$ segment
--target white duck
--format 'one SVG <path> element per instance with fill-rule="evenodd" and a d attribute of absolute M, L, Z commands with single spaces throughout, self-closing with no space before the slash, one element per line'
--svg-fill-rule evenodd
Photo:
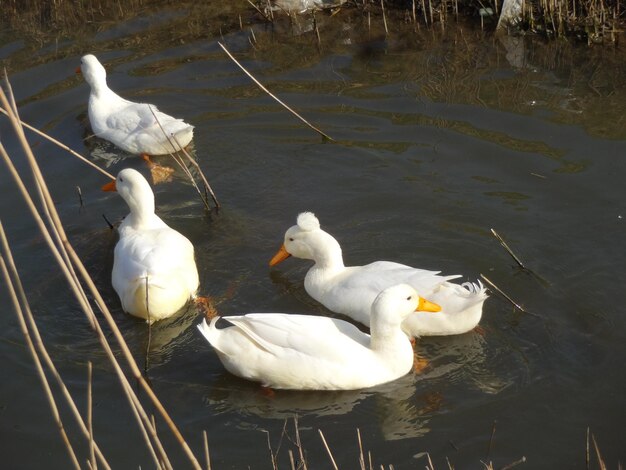
<path fill-rule="evenodd" d="M 162 155 L 172 153 L 174 149 L 163 131 L 168 135 L 176 138 L 171 140 L 177 148 L 176 140 L 184 149 L 193 139 L 193 126 L 157 110 L 156 106 L 149 104 L 131 102 L 121 97 L 109 88 L 106 81 L 106 70 L 94 55 L 89 54 L 82 57 L 81 62 L 80 71 L 91 88 L 88 107 L 89 118 L 93 132 L 97 136 L 111 142 L 120 148 L 132 154 L 145 155 Z"/>
<path fill-rule="evenodd" d="M 401 328 L 401 321 L 417 309 L 437 311 L 439 307 L 419 297 L 413 288 L 407 285 L 398 285 L 386 289 L 378 295 L 371 306 L 371 337 L 346 321 L 320 316 L 272 313 L 225 317 L 233 326 L 221 329 L 216 328 L 217 316 L 208 324 L 205 320 L 197 327 L 216 351 L 225 368 L 234 375 L 274 388 L 306 390 L 350 390 L 369 387 L 394 380 L 408 373 L 412 369 L 414 356 L 411 343 Z"/>
<path fill-rule="evenodd" d="M 103 186 L 104 191 L 118 191 L 131 210 L 119 227 L 119 240 L 114 251 L 114 262 L 112 272 L 112 284 L 120 299 L 124 310 L 132 315 L 145 319 L 150 323 L 170 316 L 183 307 L 191 298 L 195 298 L 199 283 L 199 277 L 194 258 L 194 247 L 188 239 L 161 220 L 155 213 L 155 205 L 154 194 L 145 178 L 135 169 L 125 169 L 119 172 L 115 181 Z"/>
<path fill-rule="evenodd" d="M 316 263 L 306 273 L 304 287 L 309 295 L 332 311 L 346 315 L 365 325 L 370 326 L 370 305 L 379 292 L 387 287 L 401 283 L 409 284 L 424 296 L 442 307 L 442 314 L 413 313 L 403 323 L 402 328 L 411 337 L 461 334 L 473 329 L 480 321 L 483 303 L 487 297 L 486 291 L 479 280 L 477 284 L 466 282 L 461 285 L 449 282 L 461 275 L 440 276 L 438 271 L 429 271 L 387 261 L 378 261 L 362 266 L 345 267 L 341 247 L 335 238 L 320 228 L 320 223 L 313 213 L 305 212 L 298 216 L 296 225 L 287 230 L 282 246 L 269 263 L 272 267 L 290 256 L 312 260 Z"/>

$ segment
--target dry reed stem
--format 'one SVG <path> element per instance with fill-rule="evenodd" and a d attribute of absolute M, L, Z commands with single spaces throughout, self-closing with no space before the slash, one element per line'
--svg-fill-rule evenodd
<path fill-rule="evenodd" d="M 386 35 L 387 37 L 389 33 L 388 28 L 386 17 L 386 15 L 384 5 L 384 0 L 382 0 L 380 1 L 383 19 L 383 22 Z"/>
<path fill-rule="evenodd" d="M 338 470 L 338 468 L 334 458 L 321 429 L 318 429 L 319 434 L 321 438 L 327 452 L 329 456 L 334 469 Z"/>
<path fill-rule="evenodd" d="M 63 149 L 67 151 L 71 154 L 85 163 L 98 171 L 109 178 L 115 180 L 114 176 L 105 170 L 101 168 L 64 144 L 45 133 L 30 125 L 20 120 L 20 124 L 24 127 L 32 131 Z M 8 116 L 8 112 L 4 108 L 0 107 L 0 112 L 6 116 Z"/>
<path fill-rule="evenodd" d="M 335 141 L 332 138 L 322 131 L 308 122 L 308 121 L 295 111 L 273 94 L 262 84 L 238 61 L 234 57 L 222 43 L 218 41 L 218 44 L 229 57 L 248 77 L 252 79 L 254 83 L 258 86 L 266 93 L 281 105 L 295 116 L 309 127 L 318 133 L 324 138 L 330 141 Z"/>
<path fill-rule="evenodd" d="M 31 150 L 20 126 L 18 118 L 11 113 L 10 120 L 27 156 L 28 162 L 35 177 L 38 192 L 43 201 L 43 209 L 50 224 L 50 229 L 47 228 L 23 182 L 12 164 L 8 155 L 0 143 L 0 152 L 8 167 L 16 184 L 50 250 L 66 278 L 70 287 L 92 327 L 97 333 L 100 341 L 116 371 L 137 418 L 140 416 L 141 406 L 139 401 L 116 360 L 104 334 L 101 329 L 84 291 L 77 278 L 70 260 L 65 240 L 61 235 L 64 227 L 55 225 L 53 218 L 56 213 L 54 206 L 50 204 L 51 199 Z M 0 99 L 6 106 L 8 102 L 5 93 L 0 88 Z M 55 245 L 49 230 L 53 231 L 55 237 L 59 242 L 59 246 Z M 147 431 L 142 427 L 140 419 L 140 428 L 147 438 Z M 152 433 L 157 445 L 161 446 L 157 437 Z M 145 410 L 142 415 L 143 423 L 146 423 Z M 146 441 L 151 446 L 150 439 Z"/>
<path fill-rule="evenodd" d="M 491 227 L 491 232 L 501 245 L 522 269 L 527 270 L 525 266 L 522 262 L 511 249 L 508 245 L 498 233 L 492 228 Z"/>
<path fill-rule="evenodd" d="M 10 120 L 26 154 L 28 162 L 34 174 L 38 188 L 46 204 L 52 229 L 57 232 L 61 242 L 60 246 L 70 258 L 74 266 L 79 272 L 113 333 L 133 374 L 163 418 L 190 461 L 193 467 L 200 470 L 201 467 L 182 435 L 142 375 L 120 331 L 82 262 L 67 239 L 63 228 L 42 175 L 22 130 L 19 119 L 11 114 Z M 115 369 L 129 398 L 135 407 L 152 439 L 160 455 L 161 460 L 166 463 L 167 468 L 171 468 L 171 464 L 154 429 L 151 425 L 144 410 L 112 352 L 99 323 L 95 322 L 95 329 L 102 345 Z M 88 317 L 96 318 L 88 302 L 84 302 L 85 295 L 80 284 L 73 282 L 74 280 L 47 231 L 44 224 L 18 175 L 16 182 L 20 188 L 22 193 L 52 252 L 65 274 L 79 302 Z M 8 102 L 5 93 L 0 88 L 0 98 L 3 104 L 8 108 Z"/>
<path fill-rule="evenodd" d="M 158 125 L 170 144 L 174 152 L 169 154 L 171 156 L 185 173 L 198 193 L 208 211 L 211 210 L 210 206 L 206 197 L 203 196 L 189 169 L 183 163 L 179 156 L 175 155 L 179 152 L 182 152 L 186 157 L 195 167 L 199 173 L 205 187 L 205 193 L 208 191 L 211 195 L 218 211 L 220 207 L 220 205 L 212 189 L 199 165 L 180 144 L 174 135 L 168 135 L 165 131 L 151 106 L 149 107 Z"/>
<path fill-rule="evenodd" d="M 48 368 L 52 372 L 63 395 L 85 437 L 89 439 L 89 432 L 77 407 L 72 397 L 64 383 L 50 356 L 47 351 L 40 335 L 33 315 L 27 302 L 27 298 L 24 293 L 22 300 L 26 314 L 26 317 L 36 345 Z M 4 148 L 0 142 L 0 154 L 8 165 L 11 173 L 16 174 L 15 169 L 12 165 Z M 98 446 L 95 443 L 95 448 L 96 454 L 105 468 L 111 470 Z M 12 269 L 16 271 L 15 265 L 9 251 L 6 251 Z M 20 287 L 20 291 L 23 292 L 19 278 L 16 278 L 16 284 Z"/>
<path fill-rule="evenodd" d="M 303 450 L 301 443 L 300 435 L 298 425 L 298 420 L 297 415 L 294 415 L 294 425 L 296 436 L 296 445 L 299 451 L 300 463 L 299 467 L 304 468 L 302 469 L 307 470 L 307 466 Z"/>
<path fill-rule="evenodd" d="M 211 470 L 211 465 L 209 449 L 207 433 L 206 430 L 203 430 L 203 440 L 205 457 L 206 465 L 206 470 Z"/>
<path fill-rule="evenodd" d="M 511 303 L 514 307 L 523 312 L 537 317 L 541 317 L 534 313 L 528 311 L 515 301 L 491 281 L 482 274 L 479 276 L 492 288 L 498 293 Z"/>
<path fill-rule="evenodd" d="M 267 444 L 270 455 L 270 457 L 272 464 L 272 468 L 273 470 L 277 470 L 277 469 L 276 457 L 273 450 L 271 446 L 270 438 L 270 434 L 269 431 L 264 430 L 262 431 L 266 433 L 267 440 Z"/>
<path fill-rule="evenodd" d="M 591 436 L 599 466 L 600 470 L 606 470 L 607 468 L 605 463 L 602 457 L 598 446 L 594 435 L 592 434 Z"/>
<path fill-rule="evenodd" d="M 512 468 L 513 468 L 518 465 L 526 462 L 526 458 L 527 457 L 523 456 L 521 458 L 515 461 L 500 468 L 500 470 L 509 470 Z"/>
<path fill-rule="evenodd" d="M 359 448 L 359 463 L 361 470 L 366 470 L 362 444 L 360 432 L 359 428 L 357 428 L 357 437 Z"/>
<path fill-rule="evenodd" d="M 216 206 L 216 209 L 219 210 L 221 206 L 218 201 L 215 194 L 207 180 L 197 161 L 191 157 L 191 156 L 184 148 L 180 150 L 187 158 L 197 169 L 204 184 L 205 188 L 205 193 L 207 190 L 210 194 Z M 179 148 L 181 147 L 175 136 L 171 136 L 177 144 Z"/>
<path fill-rule="evenodd" d="M 294 461 L 293 451 L 290 449 L 289 448 L 288 453 L 289 457 L 291 466 L 291 470 L 296 470 L 295 459 Z"/>
<path fill-rule="evenodd" d="M 49 383 L 47 379 L 40 359 L 35 349 L 34 345 L 27 328 L 23 311 L 20 305 L 16 291 L 10 276 L 3 256 L 0 256 L 0 267 L 15 311 L 16 311 L 21 330 L 36 367 L 37 373 L 40 379 L 55 422 L 71 461 L 74 467 L 78 470 L 81 468 L 73 448 L 68 437 Z M 4 243 L 6 240 L 2 225 L 0 222 L 0 230 Z M 19 277 L 16 270 L 12 275 Z M 25 297 L 22 291 L 19 296 Z"/>
<path fill-rule="evenodd" d="M 250 0 L 247 0 L 250 5 L 260 14 L 267 20 L 265 21 L 271 22 L 274 20 L 272 19 L 271 19 Z"/>
<path fill-rule="evenodd" d="M 89 454 L 90 456 L 89 461 L 90 469 L 97 470 L 97 463 L 95 457 L 94 445 L 92 413 L 93 412 L 92 407 L 92 365 L 91 361 L 88 361 L 88 369 L 87 392 L 87 425 L 89 432 Z"/>

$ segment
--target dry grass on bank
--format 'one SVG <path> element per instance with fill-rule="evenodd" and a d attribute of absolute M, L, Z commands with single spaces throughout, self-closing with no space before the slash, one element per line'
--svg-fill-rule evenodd
<path fill-rule="evenodd" d="M 113 23 L 144 15 L 157 8 L 194 11 L 194 17 L 199 18 L 190 28 L 228 29 L 238 22 L 271 22 L 281 16 L 289 15 L 279 4 L 279 0 L 239 0 L 235 2 L 196 2 L 185 0 L 175 2 L 163 0 L 12 0 L 3 1 L 0 11 L 0 22 L 5 28 L 37 36 L 37 32 L 56 32 L 67 37 L 89 30 L 97 30 L 100 25 Z M 519 31 L 534 33 L 550 38 L 570 37 L 592 44 L 617 45 L 626 28 L 626 9 L 620 0 L 532 0 L 522 2 L 522 16 L 515 29 Z M 341 22 L 340 11 L 353 10 L 367 17 L 369 22 L 374 18 L 383 18 L 386 31 L 392 31 L 399 22 L 411 23 L 420 28 L 445 28 L 448 24 L 461 18 L 466 19 L 486 30 L 495 29 L 504 0 L 348 0 L 340 6 L 327 9 L 319 14 L 333 15 Z"/>

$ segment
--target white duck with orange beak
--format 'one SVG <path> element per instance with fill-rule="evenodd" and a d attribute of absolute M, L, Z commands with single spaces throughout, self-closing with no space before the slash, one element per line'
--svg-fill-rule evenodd
<path fill-rule="evenodd" d="M 150 323 L 171 316 L 182 308 L 190 299 L 194 299 L 199 286 L 199 277 L 194 256 L 194 247 L 188 239 L 177 231 L 171 228 L 155 214 L 155 201 L 153 192 L 147 180 L 135 169 L 125 169 L 119 172 L 115 181 L 103 186 L 104 191 L 117 191 L 129 206 L 130 212 L 119 226 L 119 240 L 114 251 L 114 261 L 112 273 L 112 284 L 120 299 L 124 310 L 130 314 L 145 319 Z"/>
<path fill-rule="evenodd" d="M 270 262 L 271 267 L 291 256 L 314 261 L 314 265 L 308 270 L 303 284 L 308 294 L 331 311 L 343 314 L 365 325 L 370 326 L 371 303 L 383 289 L 401 283 L 409 284 L 422 295 L 441 306 L 442 311 L 436 315 L 424 312 L 415 312 L 408 316 L 402 326 L 406 334 L 412 337 L 460 334 L 472 330 L 480 321 L 482 314 L 482 306 L 487 297 L 486 290 L 480 282 L 457 284 L 449 282 L 461 275 L 441 276 L 438 271 L 428 271 L 389 261 L 378 261 L 362 266 L 345 267 L 340 245 L 335 238 L 320 228 L 319 221 L 312 212 L 304 212 L 298 216 L 296 225 L 288 229 L 284 237 L 284 243 Z"/>
<path fill-rule="evenodd" d="M 91 88 L 88 106 L 88 113 L 91 126 L 93 131 L 96 136 L 109 141 L 118 147 L 130 153 L 145 156 L 170 154 L 180 150 L 179 146 L 185 148 L 192 140 L 194 127 L 181 120 L 161 112 L 152 104 L 132 102 L 121 97 L 108 87 L 106 77 L 106 70 L 94 55 L 89 54 L 81 57 L 81 65 L 77 72 L 81 73 Z"/>

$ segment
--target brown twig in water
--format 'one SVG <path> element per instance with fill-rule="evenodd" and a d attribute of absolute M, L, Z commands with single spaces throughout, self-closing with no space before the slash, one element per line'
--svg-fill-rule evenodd
<path fill-rule="evenodd" d="M 522 463 L 524 463 L 526 462 L 526 458 L 527 457 L 523 456 L 521 458 L 511 463 L 504 466 L 505 467 L 500 468 L 500 470 L 508 470 Z"/>
<path fill-rule="evenodd" d="M 338 468 L 334 458 L 321 429 L 318 429 L 318 432 L 321 438 L 325 448 L 329 456 L 334 469 L 338 470 Z"/>
<path fill-rule="evenodd" d="M 234 57 L 222 43 L 218 41 L 218 44 L 235 64 L 250 78 L 254 81 L 254 83 L 258 86 L 271 97 L 305 124 L 312 129 L 318 133 L 324 138 L 330 141 L 335 141 L 332 138 L 322 131 L 308 122 L 308 121 L 295 111 L 273 94 L 262 84 L 249 72 L 245 68 L 241 63 L 234 58 Z"/>
<path fill-rule="evenodd" d="M 480 277 L 492 288 L 498 293 L 511 303 L 514 307 L 523 312 L 531 315 L 539 317 L 537 314 L 527 311 L 499 288 L 491 281 L 482 274 L 480 274 Z"/>
<path fill-rule="evenodd" d="M 591 436 L 593 444 L 595 449 L 596 455 L 600 469 L 601 470 L 606 470 L 607 468 L 605 463 L 602 457 L 598 446 L 594 435 L 592 434 Z"/>
<path fill-rule="evenodd" d="M 170 155 L 185 173 L 196 190 L 208 211 L 212 210 L 206 198 L 202 194 L 190 171 L 182 161 L 176 154 L 181 151 L 190 162 L 195 166 L 204 184 L 205 188 L 211 195 L 218 211 L 220 207 L 220 205 L 213 191 L 199 165 L 181 145 L 174 135 L 168 135 L 164 129 L 151 106 L 150 109 L 158 125 L 170 144 L 173 150 Z"/>
<path fill-rule="evenodd" d="M 191 155 L 183 147 L 182 152 L 188 159 L 196 168 L 199 173 L 205 187 L 205 192 L 208 191 L 211 196 L 218 211 L 221 207 L 214 192 L 200 167 L 197 161 L 191 157 Z M 179 143 L 174 135 L 172 135 L 172 139 L 175 141 L 179 148 L 181 147 Z"/>
<path fill-rule="evenodd" d="M 494 236 L 500 243 L 502 246 L 515 261 L 519 266 L 521 268 L 525 270 L 529 270 L 515 254 L 510 248 L 507 244 L 497 232 L 492 228 L 491 227 L 491 232 Z"/>

